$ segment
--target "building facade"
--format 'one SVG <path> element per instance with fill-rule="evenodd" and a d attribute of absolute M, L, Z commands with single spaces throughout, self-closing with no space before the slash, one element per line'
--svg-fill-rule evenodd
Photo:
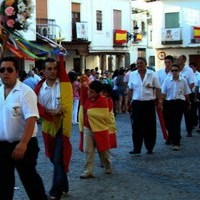
<path fill-rule="evenodd" d="M 153 40 L 152 36 L 153 30 L 152 25 L 152 12 L 150 4 L 149 4 L 144 1 L 139 0 L 136 0 L 132 1 L 132 10 L 131 21 L 132 33 L 133 37 L 130 41 L 130 50 L 129 48 L 130 56 L 130 60 L 132 64 L 136 61 L 137 57 L 145 57 L 147 61 L 147 65 L 151 67 L 155 67 L 155 51 L 152 44 Z"/>
<path fill-rule="evenodd" d="M 187 64 L 194 62 L 197 66 L 200 71 L 200 2 L 197 0 L 186 1 L 184 0 L 162 0 L 158 1 L 150 2 L 151 7 L 152 11 L 152 18 L 153 24 L 152 22 L 153 34 L 153 47 L 156 51 L 156 68 L 163 68 L 163 58 L 167 55 L 171 55 L 176 58 L 182 54 L 186 55 L 187 59 Z"/>
<path fill-rule="evenodd" d="M 131 0 L 100 0 L 96 1 L 92 0 L 59 0 L 59 4 L 52 0 L 36 0 L 35 7 L 36 31 L 40 34 L 61 44 L 67 51 L 67 55 L 65 58 L 67 70 L 75 69 L 75 71 L 82 73 L 87 68 L 91 69 L 98 67 L 101 72 L 108 70 L 113 71 L 121 67 L 129 66 L 130 62 L 128 39 L 122 40 L 125 36 L 126 33 L 131 31 Z M 28 60 L 26 63 L 26 70 L 32 65 Z M 38 61 L 35 63 L 36 67 L 40 67 L 42 61 Z M 120 38 L 116 39 L 119 35 L 116 34 L 121 31 L 125 34 L 120 34 Z M 42 42 L 36 36 L 35 41 L 38 43 Z"/>

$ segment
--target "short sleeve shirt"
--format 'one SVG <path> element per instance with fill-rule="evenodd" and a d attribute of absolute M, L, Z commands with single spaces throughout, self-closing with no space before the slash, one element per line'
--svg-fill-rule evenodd
<path fill-rule="evenodd" d="M 39 102 L 44 108 L 49 109 L 57 109 L 60 104 L 60 84 L 58 80 L 56 80 L 56 81 L 52 87 L 49 87 L 46 82 L 46 80 L 43 84 L 39 92 L 38 99 Z"/>
<path fill-rule="evenodd" d="M 172 77 L 170 77 L 166 78 L 162 86 L 162 93 L 166 95 L 166 100 L 185 100 L 185 95 L 190 94 L 191 92 L 186 80 L 186 79 L 180 76 L 179 75 L 179 79 L 175 81 Z"/>
<path fill-rule="evenodd" d="M 132 100 L 138 100 L 143 101 L 152 100 L 156 99 L 156 94 L 155 90 L 156 88 L 160 88 L 160 86 L 157 74 L 154 71 L 147 69 L 146 73 L 143 80 L 142 80 L 138 70 L 131 72 L 129 78 L 128 87 L 133 90 L 133 93 Z"/>
<path fill-rule="evenodd" d="M 157 73 L 161 87 L 166 77 L 168 77 L 172 75 L 171 72 L 167 73 L 166 73 L 165 69 L 159 69 L 161 70 L 157 71 Z"/>
<path fill-rule="evenodd" d="M 180 73 L 180 76 L 184 77 L 187 81 L 188 85 L 195 83 L 195 76 L 193 71 L 190 67 L 186 66 L 184 66 L 184 67 Z"/>
<path fill-rule="evenodd" d="M 17 80 L 16 84 L 5 99 L 4 96 L 4 88 L 3 84 L 0 88 L 0 122 L 1 120 L 0 127 L 0 141 L 7 141 L 9 142 L 20 141 L 21 137 L 22 137 L 25 124 L 27 119 L 31 117 L 35 117 L 39 118 L 38 110 L 37 105 L 37 97 L 33 90 L 31 88 Z M 34 133 L 33 131 L 33 136 L 35 136 L 37 131 L 37 124 L 35 124 Z"/>

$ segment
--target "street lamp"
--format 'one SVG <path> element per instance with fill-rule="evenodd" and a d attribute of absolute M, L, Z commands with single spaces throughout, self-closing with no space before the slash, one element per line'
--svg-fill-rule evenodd
<path fill-rule="evenodd" d="M 137 37 L 139 26 L 138 28 L 137 24 L 133 27 L 134 33 L 133 38 L 135 43 L 137 41 Z"/>
<path fill-rule="evenodd" d="M 133 40 L 133 42 L 137 42 L 137 38 L 139 26 L 138 28 L 137 23 L 133 28 L 133 34 L 132 34 L 128 32 L 128 40 L 129 42 L 132 38 Z"/>

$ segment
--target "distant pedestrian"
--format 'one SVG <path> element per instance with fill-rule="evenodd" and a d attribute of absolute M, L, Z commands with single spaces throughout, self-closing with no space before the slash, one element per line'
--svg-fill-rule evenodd
<path fill-rule="evenodd" d="M 146 68 L 147 63 L 145 58 L 139 57 L 137 60 L 137 70 L 132 72 L 129 77 L 129 83 L 128 81 L 129 91 L 129 97 L 131 105 L 131 116 L 132 130 L 133 150 L 128 153 L 133 154 L 140 154 L 141 152 L 143 140 L 148 154 L 152 154 L 156 141 L 156 122 L 155 103 L 156 97 L 158 100 L 158 106 L 162 108 L 162 98 L 161 94 L 159 81 L 156 73 L 152 70 Z"/>
<path fill-rule="evenodd" d="M 72 148 L 70 142 L 71 127 L 72 107 L 72 89 L 70 81 L 67 75 L 61 58 L 59 64 L 52 58 L 47 58 L 44 62 L 44 72 L 46 79 L 43 79 L 37 86 L 35 90 L 38 96 L 39 110 L 40 115 L 42 119 L 42 131 L 44 142 L 45 148 L 45 152 L 54 166 L 52 186 L 49 192 L 49 199 L 56 199 L 56 200 L 60 199 L 62 195 L 68 193 L 69 189 L 69 186 L 67 174 L 70 160 L 71 158 Z"/>
<path fill-rule="evenodd" d="M 37 130 L 37 125 L 36 121 L 39 116 L 37 105 L 37 98 L 32 89 L 18 80 L 18 74 L 19 70 L 17 61 L 12 57 L 6 57 L 1 59 L 0 64 L 0 76 L 4 85 L 0 86 L 0 122 L 1 120 L 0 129 L 0 200 L 12 200 L 14 191 L 15 179 L 14 171 L 16 169 L 27 193 L 30 200 L 47 200 L 42 180 L 37 172 L 36 168 L 39 149 L 36 136 Z"/>
<path fill-rule="evenodd" d="M 72 124 L 78 124 L 78 112 L 80 97 L 80 89 L 81 85 L 79 81 L 78 82 L 76 73 L 72 72 L 69 72 L 68 75 L 72 84 L 73 94 L 73 105 L 72 120 Z"/>
<path fill-rule="evenodd" d="M 166 121 L 168 125 L 168 139 L 173 146 L 174 151 L 175 150 L 180 150 L 181 146 L 180 142 L 181 138 L 181 122 L 182 118 L 185 108 L 185 104 L 186 102 L 189 107 L 187 108 L 190 109 L 191 103 L 189 97 L 189 95 L 191 92 L 186 80 L 181 76 L 179 76 L 180 69 L 178 65 L 174 64 L 173 66 L 172 64 L 171 70 L 172 76 L 165 79 L 162 86 L 162 93 L 166 101 L 165 100 L 165 105 Z"/>
<path fill-rule="evenodd" d="M 34 77 L 34 72 L 31 70 L 30 70 L 27 75 L 27 78 L 22 82 L 27 85 L 34 90 L 39 81 L 39 80 Z"/>

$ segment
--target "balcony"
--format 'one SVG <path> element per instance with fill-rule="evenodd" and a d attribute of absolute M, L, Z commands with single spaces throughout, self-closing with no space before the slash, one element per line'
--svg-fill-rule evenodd
<path fill-rule="evenodd" d="M 56 39 L 56 27 L 57 27 L 56 23 L 54 19 L 38 18 L 36 20 L 36 31 L 43 36 L 44 36 L 50 39 Z"/>
<path fill-rule="evenodd" d="M 164 45 L 169 45 L 174 44 L 174 45 L 178 44 L 182 44 L 183 43 L 182 38 L 182 29 L 180 28 L 169 28 L 165 29 L 162 29 L 162 39 L 161 44 Z"/>
<path fill-rule="evenodd" d="M 88 23 L 86 22 L 72 22 L 72 41 L 75 42 L 79 42 L 77 41 L 81 42 L 88 41 Z"/>

